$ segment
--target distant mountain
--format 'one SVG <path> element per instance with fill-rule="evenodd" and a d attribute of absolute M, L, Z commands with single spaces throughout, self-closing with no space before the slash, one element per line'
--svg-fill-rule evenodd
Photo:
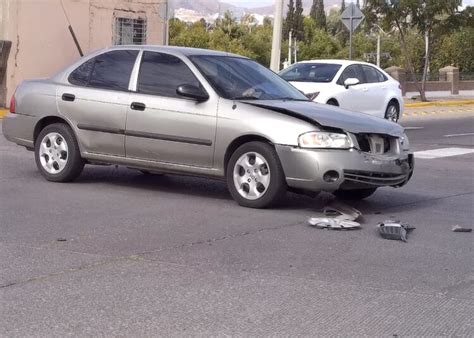
<path fill-rule="evenodd" d="M 216 0 L 169 0 L 170 2 L 171 8 L 175 13 L 178 18 L 185 13 L 186 20 L 190 20 L 187 18 L 193 18 L 198 20 L 199 16 L 206 19 L 216 17 L 218 13 L 222 14 L 229 10 L 233 13 L 234 16 L 239 17 L 246 13 L 252 13 L 267 16 L 274 14 L 274 5 L 247 9 L 249 8 L 240 7 L 225 3 L 225 0 L 220 1 Z M 324 0 L 326 11 L 335 6 L 340 6 L 342 0 Z M 304 14 L 309 14 L 313 1 L 314 0 L 303 0 Z M 284 6 L 285 14 L 287 9 L 287 1 Z M 351 1 L 346 1 L 347 3 Z"/>

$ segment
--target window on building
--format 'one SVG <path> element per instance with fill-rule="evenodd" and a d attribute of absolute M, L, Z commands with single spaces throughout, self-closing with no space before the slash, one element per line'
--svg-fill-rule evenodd
<path fill-rule="evenodd" d="M 137 45 L 146 44 L 147 32 L 147 23 L 145 19 L 137 18 L 139 19 L 122 18 L 118 17 L 115 21 L 115 28 L 114 45 L 127 45 L 132 44 Z"/>
<path fill-rule="evenodd" d="M 115 50 L 99 55 L 85 62 L 70 74 L 69 78 L 69 82 L 75 85 L 106 89 L 123 90 L 128 90 L 129 83 L 131 74 L 138 52 L 137 50 Z"/>
<path fill-rule="evenodd" d="M 179 85 L 188 84 L 199 87 L 200 83 L 185 63 L 177 57 L 166 54 L 151 52 L 144 52 L 140 68 L 138 79 L 138 91 L 139 93 L 170 97 L 181 97 L 177 95 L 176 90 Z"/>

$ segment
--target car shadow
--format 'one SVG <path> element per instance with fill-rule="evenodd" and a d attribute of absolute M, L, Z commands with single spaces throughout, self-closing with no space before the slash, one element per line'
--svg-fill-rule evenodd
<path fill-rule="evenodd" d="M 205 178 L 170 174 L 160 175 L 151 174 L 146 175 L 137 170 L 113 166 L 98 167 L 94 166 L 87 166 L 74 184 L 106 184 L 136 189 L 185 195 L 213 199 L 232 201 L 233 200 L 224 181 Z M 359 210 L 366 215 L 374 214 L 389 215 L 405 210 L 432 206 L 436 201 L 426 204 L 422 204 L 428 197 L 402 189 L 382 188 L 371 197 L 365 200 L 357 201 L 340 201 Z M 325 206 L 336 200 L 332 194 L 323 192 L 314 197 L 288 192 L 283 200 L 272 209 L 292 211 L 297 210 L 305 210 L 309 212 L 321 212 Z"/>

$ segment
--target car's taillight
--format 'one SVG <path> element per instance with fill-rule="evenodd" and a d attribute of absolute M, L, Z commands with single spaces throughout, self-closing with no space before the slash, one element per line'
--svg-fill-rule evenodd
<path fill-rule="evenodd" d="M 9 109 L 10 113 L 15 113 L 16 106 L 16 102 L 14 94 L 11 98 L 10 105 Z"/>

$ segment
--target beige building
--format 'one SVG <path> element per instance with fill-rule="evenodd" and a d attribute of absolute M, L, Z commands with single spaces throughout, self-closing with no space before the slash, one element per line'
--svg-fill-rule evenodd
<path fill-rule="evenodd" d="M 0 106 L 7 104 L 17 85 L 24 79 L 49 76 L 80 57 L 79 52 L 68 26 L 73 28 L 78 43 L 84 54 L 103 47 L 116 44 L 163 44 L 165 40 L 166 24 L 167 0 L 0 0 L 0 62 Z M 4 41 L 11 41 L 10 53 L 6 59 L 9 43 Z"/>

